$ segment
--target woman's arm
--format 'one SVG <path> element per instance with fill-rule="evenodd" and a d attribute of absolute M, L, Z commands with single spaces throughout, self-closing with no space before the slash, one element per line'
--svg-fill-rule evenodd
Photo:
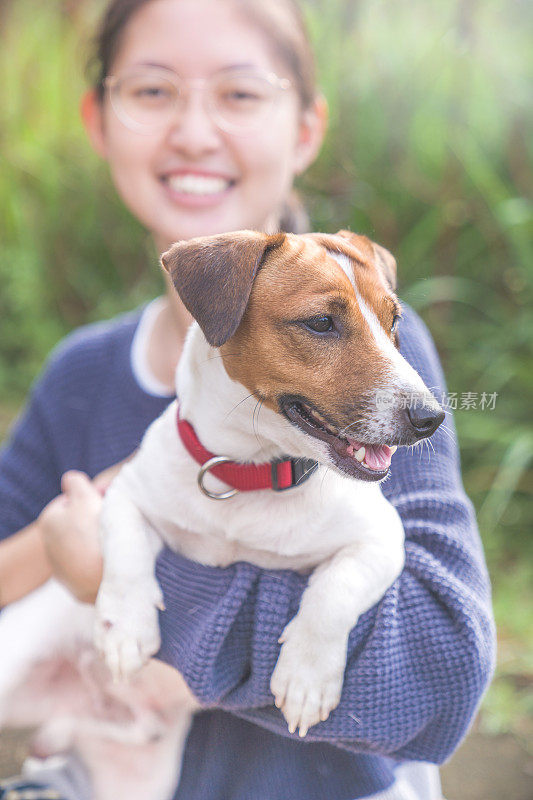
<path fill-rule="evenodd" d="M 54 450 L 38 398 L 33 393 L 26 407 L 14 426 L 9 438 L 0 451 L 0 607 L 17 600 L 43 583 L 51 576 L 51 569 L 42 540 L 38 517 L 42 509 L 59 491 L 59 482 L 55 465 Z"/>
<path fill-rule="evenodd" d="M 55 446 L 55 427 L 60 430 L 68 425 L 70 395 L 63 391 L 69 369 L 53 360 L 34 387 L 27 404 L 0 451 L 0 608 L 22 597 L 46 581 L 54 573 L 80 600 L 89 601 L 95 597 L 101 572 L 101 559 L 98 540 L 98 518 L 101 496 L 122 464 L 117 464 L 96 476 L 92 482 L 82 473 L 68 472 L 61 479 L 62 463 Z"/>
<path fill-rule="evenodd" d="M 400 511 L 406 532 L 406 565 L 402 574 L 378 605 L 365 614 L 351 633 L 342 699 L 327 721 L 309 730 L 308 741 L 324 741 L 356 751 L 383 753 L 400 758 L 441 762 L 449 756 L 469 725 L 494 667 L 494 636 L 489 583 L 472 507 L 462 488 L 452 420 L 446 420 L 451 429 L 439 431 L 433 438 L 434 453 L 400 449 L 393 458 L 391 476 L 382 489 Z M 162 641 L 161 658 L 179 669 L 202 704 L 222 707 L 280 734 L 289 735 L 282 715 L 274 708 L 269 681 L 279 653 L 278 636 L 297 611 L 306 580 L 293 572 L 263 571 L 243 562 L 224 570 L 199 566 L 165 550 L 157 563 L 167 611 L 161 615 Z M 421 321 L 408 311 L 401 330 L 402 351 L 438 396 L 445 388 L 435 349 Z"/>
<path fill-rule="evenodd" d="M 98 401 L 128 354 L 135 321 L 127 319 L 111 324 L 97 324 L 78 330 L 61 342 L 51 355 L 45 368 L 33 386 L 26 404 L 0 450 L 0 593 L 4 589 L 4 604 L 30 591 L 50 575 L 44 556 L 45 550 L 55 574 L 81 600 L 91 600 L 96 594 L 101 568 L 98 540 L 98 518 L 101 496 L 120 464 L 101 472 L 92 482 L 76 469 L 88 470 L 106 462 L 103 451 L 116 458 L 139 444 L 144 424 L 130 418 L 138 409 L 135 403 L 128 410 L 131 425 L 126 425 L 130 444 L 118 436 L 120 447 L 112 447 L 101 432 L 102 421 Z M 149 411 L 141 405 L 139 414 L 150 421 Z M 113 397 L 114 389 L 108 388 L 109 396 Z"/>
<path fill-rule="evenodd" d="M 82 602 L 94 602 L 102 575 L 102 559 L 98 534 L 98 523 L 102 497 L 111 481 L 125 462 L 121 462 L 96 476 L 92 481 L 84 473 L 73 471 L 66 472 L 61 479 L 61 494 L 48 503 L 35 522 L 0 542 L 0 608 L 23 597 L 53 576 L 60 581 Z"/>
<path fill-rule="evenodd" d="M 0 542 L 0 608 L 23 597 L 53 576 L 61 582 L 82 602 L 94 602 L 102 574 L 102 560 L 98 535 L 98 520 L 101 503 L 101 493 L 84 473 L 72 471 L 64 474 L 61 484 L 62 493 L 49 502 L 34 522 Z"/>
<path fill-rule="evenodd" d="M 38 520 L 0 543 L 0 608 L 21 598 L 42 584 L 51 577 L 52 572 L 42 539 Z"/>

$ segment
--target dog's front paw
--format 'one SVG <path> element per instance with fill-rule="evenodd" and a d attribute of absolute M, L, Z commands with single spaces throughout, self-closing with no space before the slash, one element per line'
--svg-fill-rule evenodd
<path fill-rule="evenodd" d="M 115 681 L 125 680 L 147 663 L 150 657 L 158 651 L 160 646 L 160 634 L 157 608 L 164 610 L 163 598 L 160 588 L 155 578 L 143 581 L 137 581 L 127 587 L 103 582 L 97 597 L 94 639 L 95 645 L 104 658 Z"/>
<path fill-rule="evenodd" d="M 275 699 L 275 704 L 282 712 L 288 724 L 289 731 L 293 734 L 298 727 L 300 737 L 304 737 L 311 726 L 327 719 L 330 713 L 339 703 L 342 689 L 344 672 L 346 661 L 346 641 L 324 642 L 313 636 L 313 632 L 293 619 L 285 629 L 279 641 L 283 643 L 278 660 L 271 679 L 270 687 Z"/>

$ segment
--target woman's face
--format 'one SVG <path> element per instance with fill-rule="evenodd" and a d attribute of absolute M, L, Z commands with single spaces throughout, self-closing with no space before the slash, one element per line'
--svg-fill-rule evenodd
<path fill-rule="evenodd" d="M 163 127 L 139 132 L 125 125 L 115 114 L 107 92 L 102 106 L 93 103 L 92 113 L 84 116 L 93 145 L 108 162 L 117 190 L 130 210 L 153 234 L 159 248 L 164 249 L 176 240 L 242 229 L 267 229 L 276 223 L 280 208 L 292 185 L 293 177 L 312 161 L 320 144 L 322 128 L 314 110 L 301 114 L 296 90 L 290 88 L 279 93 L 268 119 L 256 129 L 243 133 L 228 133 L 217 126 L 206 109 L 202 91 L 193 90 L 187 93 L 183 107 L 172 113 Z M 127 76 L 145 64 L 172 70 L 183 79 L 195 81 L 212 78 L 231 67 L 240 67 L 260 73 L 274 73 L 281 78 L 293 78 L 271 52 L 267 38 L 228 3 L 209 0 L 154 0 L 141 8 L 130 20 L 123 32 L 111 71 L 114 76 Z"/>

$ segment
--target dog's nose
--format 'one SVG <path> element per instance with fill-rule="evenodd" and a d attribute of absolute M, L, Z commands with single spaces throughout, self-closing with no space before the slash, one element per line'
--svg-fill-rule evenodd
<path fill-rule="evenodd" d="M 441 410 L 432 410 L 424 406 L 418 407 L 416 406 L 407 408 L 407 415 L 411 424 L 418 434 L 420 438 L 430 436 L 434 433 L 445 418 L 445 413 Z"/>

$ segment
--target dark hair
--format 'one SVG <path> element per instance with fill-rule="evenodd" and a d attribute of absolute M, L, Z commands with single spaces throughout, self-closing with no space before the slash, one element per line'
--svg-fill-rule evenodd
<path fill-rule="evenodd" d="M 303 109 L 309 108 L 317 95 L 315 62 L 302 11 L 296 0 L 219 0 L 232 4 L 252 24 L 258 27 L 265 35 L 278 58 L 285 64 L 290 72 Z M 101 102 L 104 97 L 104 81 L 109 74 L 121 43 L 122 36 L 130 20 L 138 10 L 154 0 L 111 0 L 102 17 L 95 36 L 92 55 L 88 65 L 88 73 L 93 73 L 92 81 Z M 308 216 L 296 193 L 292 192 L 281 213 L 280 226 L 282 230 L 298 233 L 308 229 Z"/>

